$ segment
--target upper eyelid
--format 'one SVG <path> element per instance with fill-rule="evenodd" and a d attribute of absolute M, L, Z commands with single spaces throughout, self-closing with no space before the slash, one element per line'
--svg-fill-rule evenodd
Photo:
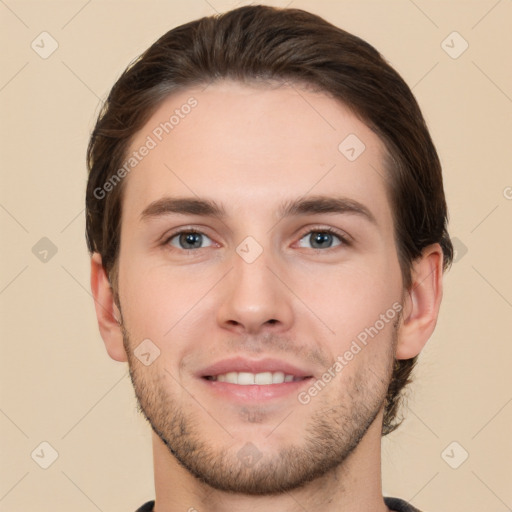
<path fill-rule="evenodd" d="M 169 230 L 164 233 L 161 238 L 162 241 L 166 242 L 175 237 L 183 233 L 196 233 L 207 236 L 209 238 L 211 238 L 206 231 L 209 231 L 203 227 L 199 228 L 200 227 L 188 226 L 183 226 L 174 230 L 174 229 Z"/>
<path fill-rule="evenodd" d="M 203 231 L 199 229 L 187 228 L 183 228 L 175 231 L 168 235 L 167 234 L 162 237 L 162 245 L 168 245 L 172 239 L 184 233 L 192 233 L 199 234 L 206 237 L 211 240 L 214 244 L 218 243 L 213 238 Z"/>
<path fill-rule="evenodd" d="M 323 226 L 318 226 L 314 227 L 306 228 L 303 232 L 302 230 L 301 238 L 304 236 L 313 232 L 327 232 L 338 236 L 342 238 L 351 238 L 349 234 L 344 231 L 336 228 Z"/>

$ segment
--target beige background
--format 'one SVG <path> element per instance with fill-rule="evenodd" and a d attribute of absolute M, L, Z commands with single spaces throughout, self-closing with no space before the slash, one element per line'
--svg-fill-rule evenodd
<path fill-rule="evenodd" d="M 0 275 L 1 343 L 0 447 L 1 451 L 0 511 L 131 511 L 154 496 L 149 428 L 137 414 L 126 366 L 109 360 L 97 330 L 92 300 L 89 294 L 88 256 L 84 239 L 85 146 L 101 101 L 129 61 L 168 29 L 195 18 L 241 5 L 233 0 L 147 1 L 28 1 L 0 0 L 1 32 L 1 161 L 0 220 L 2 243 Z M 362 37 L 378 48 L 406 79 L 419 100 L 442 159 L 451 218 L 450 233 L 455 239 L 458 260 L 446 277 L 446 292 L 438 327 L 423 354 L 402 428 L 383 442 L 384 493 L 402 497 L 427 512 L 512 510 L 512 380 L 511 376 L 512 332 L 512 177 L 511 166 L 512 102 L 512 1 L 313 1 L 287 0 L 268 4 L 305 8 Z M 58 49 L 45 60 L 30 47 L 33 40 L 39 52 L 48 51 L 52 42 L 42 32 L 46 31 L 58 42 Z M 43 236 L 51 240 L 59 252 L 44 256 L 45 242 L 32 249 Z M 38 465 L 51 462 L 51 449 L 39 444 L 46 440 L 59 454 L 48 470 Z M 470 46 L 457 58 L 451 58 L 464 47 L 464 39 Z M 456 469 L 449 466 L 460 464 L 466 451 L 470 457 Z"/>

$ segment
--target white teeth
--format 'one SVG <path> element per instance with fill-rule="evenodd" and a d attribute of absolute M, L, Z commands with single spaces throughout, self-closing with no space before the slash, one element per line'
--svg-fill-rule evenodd
<path fill-rule="evenodd" d="M 274 372 L 272 375 L 272 383 L 275 384 L 283 383 L 285 378 L 285 374 L 282 372 Z"/>
<path fill-rule="evenodd" d="M 261 373 L 255 374 L 254 379 L 255 384 L 262 385 L 266 385 L 274 383 L 273 382 L 272 372 L 265 372 Z"/>
<path fill-rule="evenodd" d="M 226 374 L 225 375 L 225 382 L 236 384 L 237 384 L 238 380 L 238 373 L 236 372 L 230 372 Z"/>
<path fill-rule="evenodd" d="M 230 372 L 212 377 L 212 379 L 220 382 L 224 382 L 241 385 L 260 385 L 281 384 L 285 382 L 290 382 L 294 381 L 294 375 L 287 375 L 283 372 L 277 371 L 279 372 L 268 372 L 256 373 L 256 374 L 248 372 Z M 303 380 L 297 377 L 295 380 Z"/>
<path fill-rule="evenodd" d="M 238 382 L 236 382 L 240 385 L 251 385 L 255 383 L 255 375 L 251 373 L 244 372 L 240 372 L 239 374 L 238 372 Z"/>

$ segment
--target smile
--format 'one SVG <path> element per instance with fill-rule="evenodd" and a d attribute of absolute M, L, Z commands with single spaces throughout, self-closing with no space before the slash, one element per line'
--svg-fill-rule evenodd
<path fill-rule="evenodd" d="M 297 381 L 302 381 L 306 377 L 299 377 L 279 371 L 273 372 L 268 372 L 253 373 L 247 372 L 229 372 L 213 376 L 206 376 L 208 380 L 241 385 L 263 385 L 280 384 Z"/>

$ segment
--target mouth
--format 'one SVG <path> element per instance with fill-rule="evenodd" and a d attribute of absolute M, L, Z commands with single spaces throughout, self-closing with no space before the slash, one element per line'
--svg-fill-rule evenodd
<path fill-rule="evenodd" d="M 308 378 L 285 373 L 281 371 L 272 372 L 270 371 L 257 373 L 243 372 L 236 372 L 234 371 L 221 374 L 209 376 L 205 376 L 204 378 L 211 381 L 224 382 L 240 385 L 264 385 L 281 384 L 291 382 L 303 381 Z"/>
<path fill-rule="evenodd" d="M 200 371 L 197 375 L 206 386 L 210 393 L 225 400 L 243 401 L 244 402 L 269 400 L 294 395 L 298 390 L 313 378 L 313 373 L 308 369 L 295 366 L 285 361 L 274 359 L 252 360 L 242 357 L 238 357 L 217 362 Z"/>

